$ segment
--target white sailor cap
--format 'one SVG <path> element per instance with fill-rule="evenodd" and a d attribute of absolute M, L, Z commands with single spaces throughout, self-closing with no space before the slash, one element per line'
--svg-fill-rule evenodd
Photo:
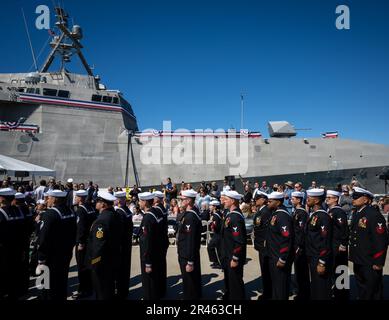
<path fill-rule="evenodd" d="M 45 197 L 48 197 L 50 195 L 48 194 L 50 193 L 47 192 L 43 193 L 44 198 Z"/>
<path fill-rule="evenodd" d="M 0 196 L 15 196 L 16 192 L 14 189 L 10 188 L 2 188 L 4 189 L 0 189 Z"/>
<path fill-rule="evenodd" d="M 113 195 L 110 193 L 106 191 L 99 191 L 98 194 L 98 198 L 103 199 L 101 200 L 109 202 L 113 202 L 118 199 Z"/>
<path fill-rule="evenodd" d="M 145 200 L 146 201 L 154 199 L 155 195 L 153 194 L 155 193 L 146 192 L 138 194 L 138 198 L 141 200 Z"/>
<path fill-rule="evenodd" d="M 35 203 L 37 203 L 37 205 L 41 205 L 45 204 L 45 201 L 43 200 L 39 200 Z"/>
<path fill-rule="evenodd" d="M 236 191 L 226 191 L 225 194 L 226 197 L 231 198 L 235 200 L 241 200 L 243 197 L 244 196 L 240 194 Z"/>
<path fill-rule="evenodd" d="M 268 194 L 259 190 L 255 193 L 255 195 L 254 199 L 256 200 L 260 198 L 266 198 L 266 199 L 268 198 Z"/>
<path fill-rule="evenodd" d="M 317 188 L 313 189 L 307 190 L 307 195 L 310 197 L 320 197 L 324 195 L 325 191 L 324 189 L 318 189 Z"/>
<path fill-rule="evenodd" d="M 72 183 L 75 181 L 71 178 L 70 177 L 67 181 L 67 183 Z"/>
<path fill-rule="evenodd" d="M 220 206 L 221 205 L 219 201 L 215 200 L 214 200 L 210 202 L 209 205 L 216 206 Z"/>
<path fill-rule="evenodd" d="M 225 191 L 221 191 L 220 195 L 223 196 L 225 196 Z"/>
<path fill-rule="evenodd" d="M 126 192 L 124 191 L 117 191 L 119 192 L 115 192 L 114 195 L 116 198 L 126 198 Z"/>
<path fill-rule="evenodd" d="M 293 197 L 300 198 L 304 198 L 305 194 L 303 192 L 295 191 L 296 192 L 292 192 L 291 196 Z"/>
<path fill-rule="evenodd" d="M 79 190 L 75 192 L 75 195 L 79 197 L 83 197 L 88 196 L 88 192 L 85 190 Z"/>
<path fill-rule="evenodd" d="M 47 192 L 47 195 L 50 197 L 61 198 L 65 198 L 67 196 L 67 192 L 59 190 L 51 190 Z"/>
<path fill-rule="evenodd" d="M 359 197 L 364 196 L 366 196 L 372 199 L 374 199 L 374 194 L 367 190 L 359 187 L 354 187 L 353 190 L 353 197 L 355 196 Z"/>
<path fill-rule="evenodd" d="M 341 195 L 341 193 L 337 191 L 331 190 L 329 190 L 326 192 L 327 196 L 334 196 L 339 198 Z"/>
<path fill-rule="evenodd" d="M 272 192 L 269 196 L 268 194 L 268 199 L 271 200 L 283 200 L 285 196 L 284 197 L 284 193 L 278 192 Z"/>
<path fill-rule="evenodd" d="M 154 197 L 156 197 L 162 199 L 164 198 L 164 193 L 163 193 L 160 191 L 155 191 L 154 193 Z"/>
<path fill-rule="evenodd" d="M 181 193 L 181 198 L 196 198 L 198 194 L 197 192 L 192 189 L 188 190 L 183 190 Z"/>
<path fill-rule="evenodd" d="M 25 199 L 25 194 L 21 193 L 16 193 L 15 195 L 15 199 Z"/>

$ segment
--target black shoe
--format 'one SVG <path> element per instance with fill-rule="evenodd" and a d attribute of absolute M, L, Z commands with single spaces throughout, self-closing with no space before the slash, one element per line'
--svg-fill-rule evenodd
<path fill-rule="evenodd" d="M 221 266 L 221 265 L 215 263 L 211 265 L 211 268 L 214 269 L 222 269 Z"/>

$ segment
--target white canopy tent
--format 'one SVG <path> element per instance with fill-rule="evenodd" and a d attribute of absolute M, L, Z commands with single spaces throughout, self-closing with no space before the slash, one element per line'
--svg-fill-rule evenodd
<path fill-rule="evenodd" d="M 0 172 L 9 176 L 20 177 L 35 177 L 39 176 L 48 177 L 56 177 L 56 171 L 29 163 L 9 157 L 0 154 Z"/>

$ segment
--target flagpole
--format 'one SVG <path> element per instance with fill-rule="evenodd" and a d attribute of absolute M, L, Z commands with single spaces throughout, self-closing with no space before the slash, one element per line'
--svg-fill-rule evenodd
<path fill-rule="evenodd" d="M 242 92 L 241 95 L 241 124 L 240 128 L 241 130 L 245 128 L 243 128 L 244 122 L 244 96 Z"/>
<path fill-rule="evenodd" d="M 22 12 L 25 26 L 27 35 L 28 37 L 29 42 L 32 55 L 35 68 L 36 71 L 38 72 L 37 62 L 36 59 L 32 44 L 31 38 L 29 32 L 25 15 L 24 10 L 22 7 Z"/>

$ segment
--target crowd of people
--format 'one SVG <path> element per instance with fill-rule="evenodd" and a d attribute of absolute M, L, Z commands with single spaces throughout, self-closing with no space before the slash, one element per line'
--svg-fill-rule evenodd
<path fill-rule="evenodd" d="M 183 182 L 178 186 L 169 179 L 159 189 L 142 190 L 137 185 L 132 188 L 110 187 L 106 190 L 99 190 L 99 186 L 93 183 L 77 183 L 70 179 L 64 184 L 54 179 L 42 180 L 39 185 L 18 185 L 7 179 L 0 184 L 0 273 L 10 275 L 0 279 L 0 299 L 21 299 L 27 296 L 31 277 L 44 266 L 49 270 L 50 286 L 40 291 L 40 299 L 63 300 L 67 298 L 69 265 L 74 254 L 77 263 L 79 286 L 72 299 L 93 297 L 99 300 L 126 299 L 129 295 L 132 248 L 134 238 L 139 245 L 143 293 L 144 300 L 157 300 L 166 297 L 167 253 L 169 245 L 169 221 L 175 221 L 174 232 L 179 264 L 183 281 L 183 298 L 193 300 L 202 298 L 200 250 L 205 221 L 211 235 L 207 244 L 211 267 L 222 269 L 224 273 L 224 299 L 237 300 L 246 298 L 243 274 L 246 263 L 247 238 L 246 219 L 253 221 L 254 247 L 259 253 L 262 287 L 260 299 L 271 300 L 288 299 L 292 284 L 297 294 L 296 299 L 349 299 L 349 289 L 335 286 L 340 266 L 348 266 L 348 260 L 353 261 L 359 299 L 382 299 L 382 277 L 388 242 L 387 225 L 384 217 L 389 211 L 389 195 L 378 199 L 355 180 L 349 185 L 339 185 L 331 190 L 314 182 L 305 190 L 302 183 L 289 182 L 268 186 L 266 180 L 260 184 L 242 180 L 243 195 L 235 191 L 235 183 L 225 180 L 222 187 L 215 182 L 196 185 Z M 294 264 L 293 281 L 290 273 Z"/>

